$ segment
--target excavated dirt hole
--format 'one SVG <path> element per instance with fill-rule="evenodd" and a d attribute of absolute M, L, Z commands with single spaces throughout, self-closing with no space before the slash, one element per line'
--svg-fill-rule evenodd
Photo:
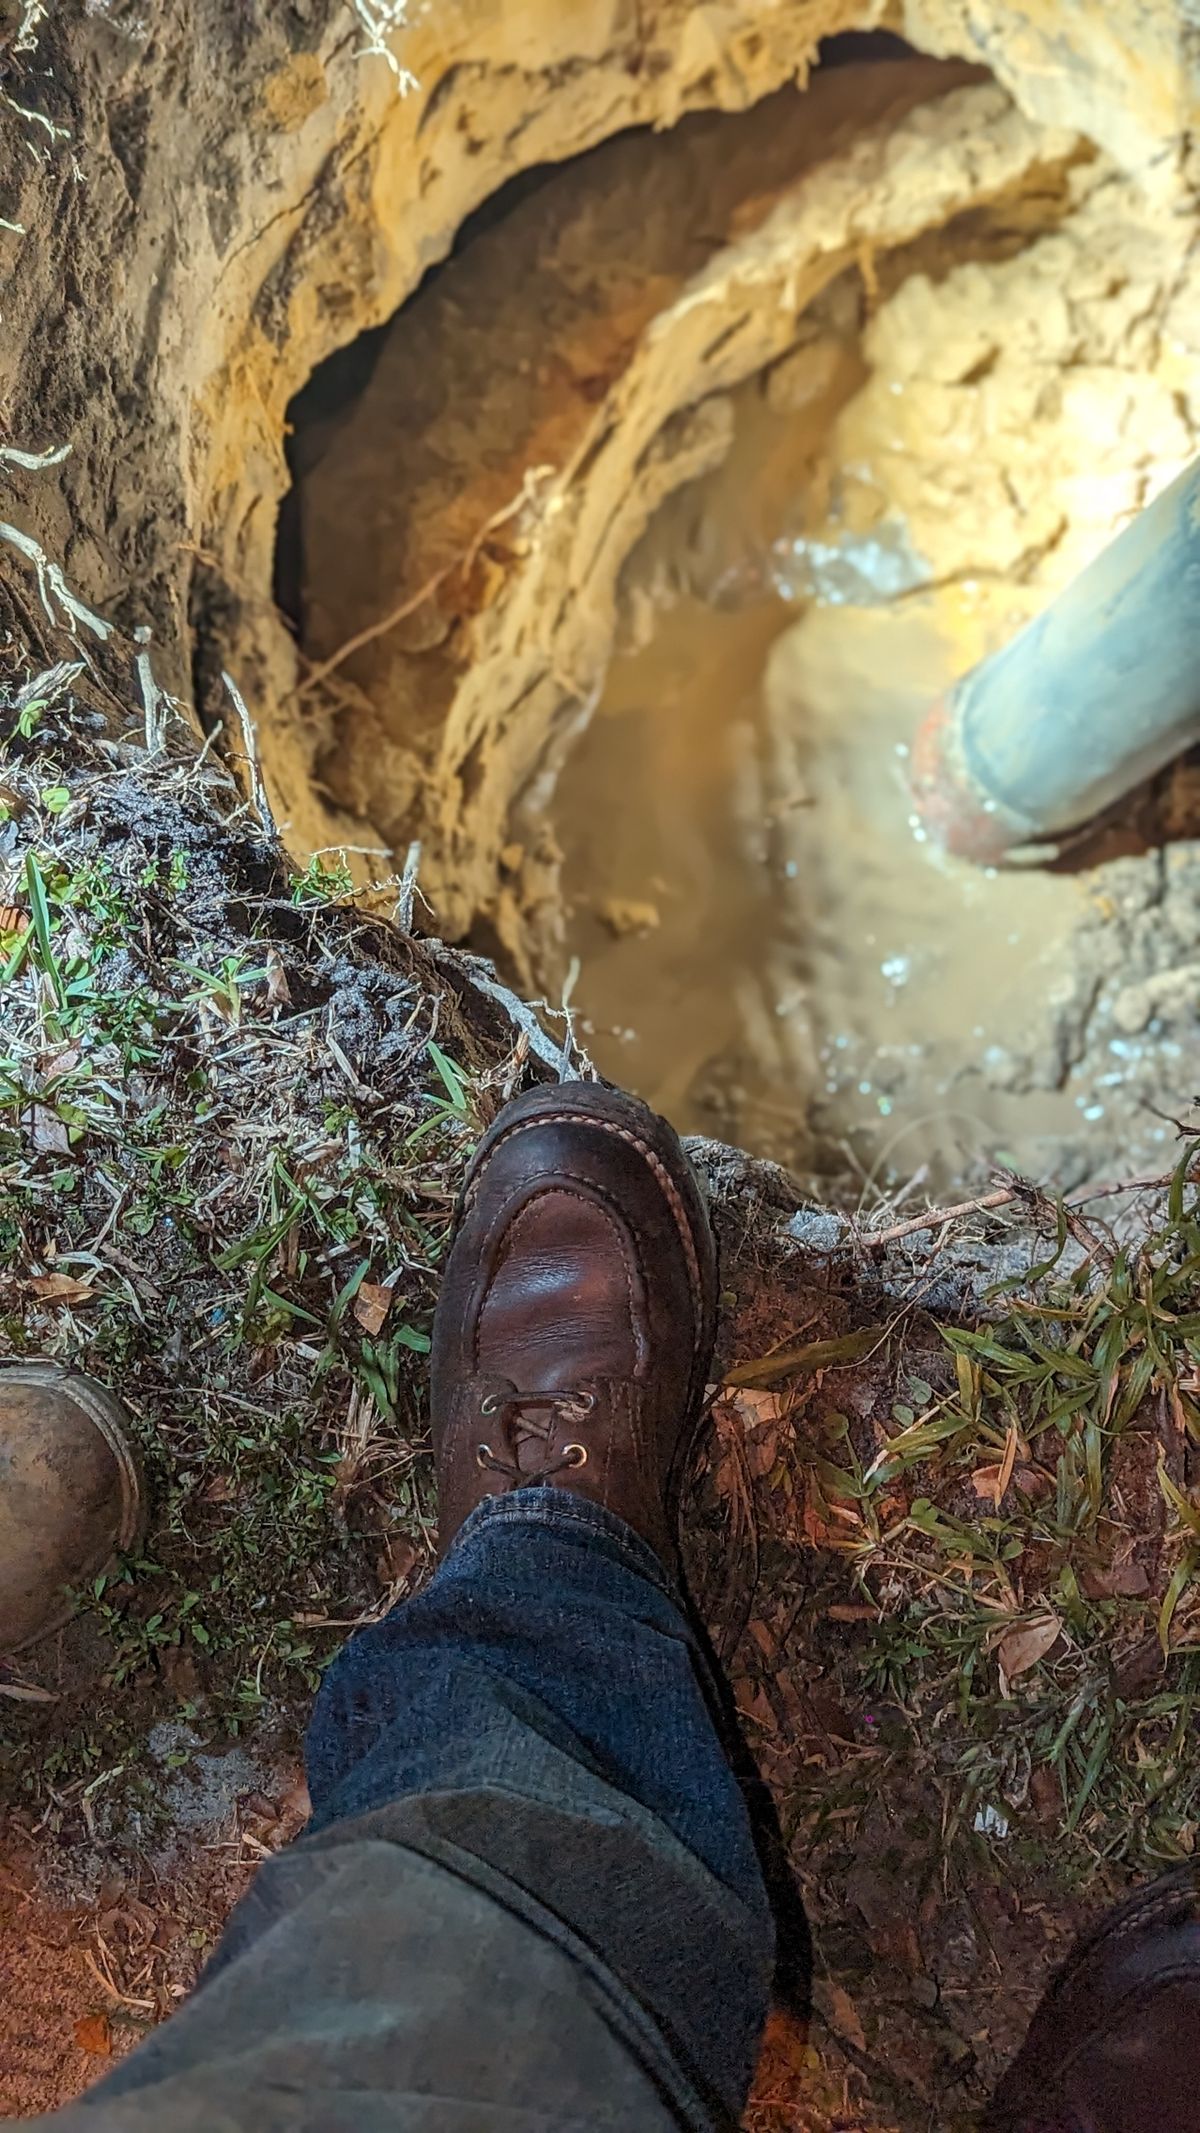
<path fill-rule="evenodd" d="M 437 926 L 497 950 L 524 987 L 557 993 L 574 958 L 584 1036 L 600 1067 L 649 1096 L 680 1124 L 776 1157 L 851 1200 L 975 1182 L 999 1162 L 1066 1185 L 1119 1168 L 1160 1167 L 1169 1114 L 1200 1082 L 1200 863 L 1186 766 L 1057 867 L 983 874 L 937 857 L 912 834 L 904 755 L 921 710 L 943 686 L 1033 614 L 1198 449 L 1200 274 L 1169 198 L 1148 199 L 1084 139 L 1032 128 L 975 68 L 861 54 L 858 40 L 801 95 L 786 91 L 746 115 L 687 119 L 669 135 L 628 134 L 559 169 L 528 173 L 487 205 L 394 321 L 324 367 L 292 406 L 294 489 L 282 517 L 277 588 L 310 664 L 303 709 L 318 733 L 317 784 L 387 873 L 416 837 Z"/>

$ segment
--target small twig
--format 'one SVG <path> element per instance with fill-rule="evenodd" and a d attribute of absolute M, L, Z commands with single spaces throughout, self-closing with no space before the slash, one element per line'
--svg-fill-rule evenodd
<path fill-rule="evenodd" d="M 344 642 L 335 654 L 312 668 L 295 692 L 300 698 L 329 678 L 357 651 L 389 632 L 421 607 L 458 565 L 455 561 L 425 582 L 417 591 L 379 621 L 366 627 Z"/>
<path fill-rule="evenodd" d="M 389 632 L 422 607 L 447 579 L 459 571 L 469 572 L 488 536 L 534 500 L 537 483 L 558 471 L 550 465 L 539 465 L 526 470 L 519 495 L 490 516 L 465 550 L 428 579 L 410 596 L 381 620 L 366 627 L 344 642 L 335 654 L 312 668 L 294 692 L 300 698 L 333 675 L 354 653 Z"/>
<path fill-rule="evenodd" d="M 60 1699 L 57 1693 L 43 1687 L 23 1682 L 0 1680 L 0 1697 L 5 1697 L 17 1701 L 41 1704 L 57 1703 Z"/>
<path fill-rule="evenodd" d="M 1013 1203 L 1020 1195 L 1013 1189 L 1005 1189 L 939 1209 L 931 1209 L 924 1214 L 894 1225 L 883 1231 L 869 1234 L 860 1234 L 860 1242 L 868 1248 L 879 1249 L 910 1235 L 938 1228 L 971 1214 L 996 1209 Z"/>
<path fill-rule="evenodd" d="M 155 2004 L 153 2000 L 133 1997 L 119 1990 L 110 1976 L 106 1977 L 89 1950 L 84 1948 L 81 1952 L 85 1963 L 104 1992 L 119 2004 L 141 2011 L 152 2011 Z"/>
<path fill-rule="evenodd" d="M 229 671 L 222 670 L 222 678 L 239 718 L 251 777 L 253 804 L 261 825 L 268 834 L 277 835 L 276 827 L 269 803 L 260 767 L 255 728 L 247 707 Z"/>
<path fill-rule="evenodd" d="M 947 1207 L 931 1209 L 924 1214 L 875 1233 L 860 1233 L 858 1241 L 867 1248 L 878 1249 L 911 1235 L 944 1226 L 975 1213 L 992 1211 L 1029 1198 L 1032 1191 L 1051 1212 L 1058 1204 L 1039 1190 L 1024 1182 Z M 1091 1199 L 1113 1197 L 1128 1191 L 1160 1188 L 1169 1184 L 1174 1172 L 1168 1171 L 1152 1177 L 1135 1177 L 1077 1190 L 1065 1196 L 1062 1203 L 1072 1232 L 1087 1249 L 1107 1253 L 1108 1249 L 1077 1218 L 1071 1222 L 1069 1211 Z"/>
<path fill-rule="evenodd" d="M 357 1097 L 361 1099 L 374 1099 L 375 1093 L 358 1075 L 351 1062 L 333 1034 L 331 1008 L 326 1029 L 326 1042 L 328 1050 Z"/>

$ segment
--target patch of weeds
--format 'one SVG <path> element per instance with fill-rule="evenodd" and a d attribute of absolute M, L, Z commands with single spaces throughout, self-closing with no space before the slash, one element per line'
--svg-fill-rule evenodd
<path fill-rule="evenodd" d="M 972 1833 L 989 1810 L 1065 1875 L 1086 1876 L 1099 1860 L 1144 1864 L 1190 1855 L 1200 1833 L 1200 1762 L 1194 1750 L 1200 1690 L 1200 1203 L 1193 1186 L 1200 1142 L 1184 1150 L 1160 1224 L 1141 1244 L 1083 1258 L 1064 1274 L 1065 1223 L 1052 1256 L 994 1298 L 999 1315 L 986 1326 L 940 1328 L 954 1371 L 946 1392 L 910 1379 L 866 1449 L 861 1428 L 834 1411 L 820 1415 L 803 1461 L 808 1516 L 820 1541 L 846 1561 L 865 1620 L 838 1656 L 843 1699 L 874 1715 L 875 1739 L 938 1787 L 947 1841 Z"/>
<path fill-rule="evenodd" d="M 292 900 L 298 907 L 314 900 L 318 902 L 336 902 L 353 895 L 354 882 L 345 854 L 339 854 L 331 865 L 329 855 L 317 853 L 311 858 L 303 871 L 298 874 L 291 891 Z"/>
<path fill-rule="evenodd" d="M 53 761 L 28 707 L 31 750 L 13 768 L 21 911 L 4 948 L 5 1036 L 0 1068 L 0 1334 L 8 1352 L 58 1355 L 101 1377 L 128 1405 L 148 1479 L 149 1523 L 137 1556 L 95 1582 L 55 1650 L 55 1703 L 0 1706 L 2 1788 L 66 1831 L 89 1821 L 91 1788 L 103 1784 L 106 1826 L 119 1827 L 123 1803 L 144 1821 L 145 1739 L 153 1726 L 182 1712 L 199 1731 L 221 1735 L 300 1716 L 328 1658 L 355 1622 L 385 1608 L 429 1559 L 433 1504 L 423 1379 L 439 1261 L 462 1173 L 479 1128 L 479 1056 L 470 1033 L 413 947 L 347 908 L 344 870 L 313 867 L 297 882 L 235 842 L 194 763 L 156 758 L 124 792 L 108 766 L 77 807 L 78 771 Z M 250 879 L 257 889 L 231 906 L 231 883 Z"/>

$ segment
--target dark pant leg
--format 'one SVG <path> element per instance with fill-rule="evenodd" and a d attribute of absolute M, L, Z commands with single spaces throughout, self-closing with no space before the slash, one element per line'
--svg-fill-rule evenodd
<path fill-rule="evenodd" d="M 679 1598 L 653 1554 L 618 1520 L 557 1490 L 528 1490 L 480 1506 L 425 1592 L 352 1641 L 334 1664 L 319 1697 L 308 1746 L 314 1817 L 311 1833 L 261 1870 L 193 2000 L 80 2106 L 91 2129 L 342 2128 L 566 2128 L 730 2125 L 741 2109 L 765 2012 L 774 1935 L 748 1817 L 716 1730 L 705 1663 Z"/>

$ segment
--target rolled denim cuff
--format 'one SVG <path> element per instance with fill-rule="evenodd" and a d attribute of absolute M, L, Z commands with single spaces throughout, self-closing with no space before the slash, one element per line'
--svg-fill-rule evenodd
<path fill-rule="evenodd" d="M 660 1593 L 682 1610 L 686 1606 L 683 1592 L 660 1557 L 632 1527 L 604 1507 L 554 1486 L 532 1486 L 484 1498 L 469 1514 L 448 1548 L 443 1563 L 458 1570 L 464 1558 L 469 1560 L 483 1534 L 495 1525 L 517 1523 L 547 1528 L 565 1538 L 574 1538 L 593 1548 L 603 1540 L 605 1554 L 652 1583 Z"/>

